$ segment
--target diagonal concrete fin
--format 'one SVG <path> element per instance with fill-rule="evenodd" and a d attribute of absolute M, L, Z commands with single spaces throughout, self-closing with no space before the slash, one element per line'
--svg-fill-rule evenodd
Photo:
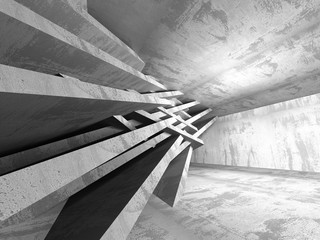
<path fill-rule="evenodd" d="M 154 149 L 152 149 L 139 156 L 78 193 L 69 198 L 67 203 L 54 224 L 46 238 L 47 240 L 56 239 L 118 239 L 125 239 L 144 207 L 155 188 L 162 175 L 172 159 L 183 149 L 179 148 L 182 140 L 182 136 L 177 138 L 171 138 L 161 143 Z"/>
<path fill-rule="evenodd" d="M 147 76 L 91 44 L 41 16 L 24 6 L 12 0 L 0 0 L 0 39 L 2 43 L 0 49 L 0 63 L 51 74 L 62 73 L 79 79 L 83 81 L 121 89 L 134 89 L 138 91 L 166 90 L 166 87 L 154 79 Z"/>
<path fill-rule="evenodd" d="M 186 180 L 190 162 L 192 155 L 193 149 L 192 147 L 188 147 L 175 158 L 169 165 L 158 184 L 153 194 L 155 195 L 172 207 L 178 202 L 184 190 Z"/>

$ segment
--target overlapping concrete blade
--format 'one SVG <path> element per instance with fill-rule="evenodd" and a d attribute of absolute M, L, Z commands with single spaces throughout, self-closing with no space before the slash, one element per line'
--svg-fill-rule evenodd
<path fill-rule="evenodd" d="M 209 109 L 207 109 L 193 116 L 186 120 L 185 121 L 190 124 L 193 124 L 193 126 L 195 122 L 203 122 L 203 118 L 205 122 L 205 120 L 210 118 L 211 119 L 210 117 L 205 117 L 213 110 Z M 186 126 L 185 125 L 184 123 L 180 123 L 177 127 L 182 129 Z M 200 124 L 199 126 L 199 123 L 197 129 L 203 125 Z"/>
<path fill-rule="evenodd" d="M 86 11 L 80 9 L 75 3 L 78 1 L 70 0 L 60 0 L 56 1 L 48 0 L 34 0 L 30 1 L 20 0 L 14 0 L 17 2 L 27 7 L 33 11 L 70 32 L 82 39 L 90 43 L 96 47 L 108 53 L 119 60 L 140 71 L 142 70 L 145 64 L 133 50 L 131 49 L 118 38 L 95 19 Z"/>
<path fill-rule="evenodd" d="M 24 6 L 12 0 L 0 0 L 0 63 L 51 74 L 55 74 L 59 73 L 66 74 L 84 81 L 121 89 L 134 89 L 140 92 L 159 90 L 167 90 L 164 86 L 155 80 L 148 77 L 112 56 L 66 30 L 62 28 Z"/>
<path fill-rule="evenodd" d="M 53 158 L 66 153 L 89 145 L 103 140 L 120 133 L 124 131 L 118 128 L 110 127 L 105 127 L 103 128 L 81 134 L 57 141 L 26 150 L 2 157 L 0 157 L 0 176 L 7 174 L 11 172 L 40 162 L 49 159 Z"/>
<path fill-rule="evenodd" d="M 159 110 L 163 112 L 172 117 L 174 117 L 180 122 L 186 125 L 184 128 L 188 131 L 192 131 L 190 132 L 194 133 L 199 130 L 198 129 L 190 123 L 181 118 L 181 116 L 177 115 L 168 111 L 168 110 L 163 107 L 158 107 Z"/>
<path fill-rule="evenodd" d="M 161 92 L 145 93 L 142 95 L 153 96 L 151 97 L 167 98 L 171 98 L 183 95 L 183 93 L 179 91 L 161 91 Z"/>
<path fill-rule="evenodd" d="M 66 239 L 70 240 L 75 239 L 113 239 L 120 240 L 126 238 L 137 219 L 155 188 L 162 175 L 172 159 L 183 150 L 179 147 L 182 141 L 181 137 L 169 139 L 161 143 L 157 147 L 146 152 L 119 168 L 85 189 L 69 198 L 69 199 L 47 236 L 46 240 L 57 239 Z"/>
<path fill-rule="evenodd" d="M 171 118 L 124 134 L 80 149 L 19 170 L 0 177 L 0 193 L 1 197 L 0 206 L 1 211 L 0 220 L 0 227 L 9 223 L 16 222 L 21 222 L 27 219 L 41 214 L 62 201 L 63 201 L 79 190 L 78 186 L 75 182 L 82 179 L 82 176 L 113 158 L 147 139 L 151 136 L 159 132 L 172 124 L 176 120 Z"/>
<path fill-rule="evenodd" d="M 14 224 L 14 223 L 8 226 L 4 227 L 0 227 L 0 239 L 3 240 L 43 240 L 46 236 L 63 208 L 66 202 L 65 200 L 54 207 L 42 214 L 36 217 L 27 220 L 21 223 Z"/>
<path fill-rule="evenodd" d="M 1 119 L 0 130 L 1 134 L 0 139 L 0 156 L 6 155 L 32 147 L 47 143 L 47 142 L 76 132 L 84 128 L 114 115 L 123 115 L 138 109 L 149 109 L 166 104 L 171 104 L 170 100 L 149 97 L 121 90 L 105 87 L 83 82 L 73 78 L 64 78 L 8 66 L 0 65 L 0 105 Z"/>
<path fill-rule="evenodd" d="M 169 127 L 165 129 L 165 131 L 174 135 L 178 135 L 182 136 L 185 140 L 189 141 L 193 147 L 195 149 L 203 145 L 205 143 L 195 135 L 196 133 L 192 135 L 183 130 L 178 127 L 174 126 L 169 126 Z"/>
<path fill-rule="evenodd" d="M 112 125 L 116 126 L 117 127 L 123 127 L 127 129 L 128 130 L 135 130 L 135 126 L 130 122 L 122 116 L 120 115 L 117 115 L 113 116 L 110 120 L 112 121 Z"/>
<path fill-rule="evenodd" d="M 191 158 L 192 157 L 193 147 L 188 147 L 183 151 L 173 160 L 171 162 L 162 177 L 153 193 L 155 195 L 172 207 L 179 201 L 183 193 L 185 187 L 187 175 Z"/>
<path fill-rule="evenodd" d="M 151 139 L 142 143 L 135 147 L 118 156 L 94 169 L 85 174 L 80 178 L 74 181 L 73 182 L 73 187 L 72 189 L 74 192 L 83 189 L 89 185 L 103 177 L 144 152 L 154 147 L 159 143 L 170 137 L 170 135 L 166 133 L 163 133 Z M 65 200 L 43 214 L 35 217 L 32 217 L 23 222 L 0 228 L 0 236 L 7 237 L 19 236 L 24 237 L 29 237 L 33 240 L 32 236 L 36 236 L 40 239 L 44 239 L 62 209 L 63 205 L 67 202 Z M 73 194 L 72 193 L 69 189 L 69 194 Z M 26 235 L 26 231 L 28 232 Z"/>
<path fill-rule="evenodd" d="M 192 116 L 188 113 L 186 112 L 190 109 L 188 108 L 189 107 L 185 108 L 184 109 L 177 112 L 175 113 L 180 116 L 184 119 L 192 118 L 190 117 Z M 184 104 L 179 100 L 177 99 L 172 99 L 176 102 L 175 103 L 176 106 Z"/>
<path fill-rule="evenodd" d="M 183 130 L 181 129 L 186 126 L 184 123 L 180 123 L 183 125 L 178 125 L 177 127 L 172 125 L 167 127 L 165 131 L 171 134 L 176 135 L 180 135 L 184 137 L 187 141 L 190 141 L 193 147 L 193 148 L 197 148 L 203 145 L 204 144 L 202 140 L 197 137 L 194 136 Z M 157 115 L 156 114 L 158 113 L 151 114 L 147 112 L 142 110 L 137 110 L 136 113 L 145 118 L 154 121 L 159 121 L 159 119 Z M 163 111 L 162 113 L 166 115 Z M 173 118 L 176 119 L 176 117 Z"/>

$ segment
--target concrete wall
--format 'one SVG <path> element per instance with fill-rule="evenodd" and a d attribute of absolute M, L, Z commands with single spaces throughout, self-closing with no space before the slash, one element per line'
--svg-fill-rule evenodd
<path fill-rule="evenodd" d="M 222 117 L 220 117 L 212 127 L 203 135 L 203 139 L 206 144 L 195 152 L 194 162 L 212 164 L 266 168 L 293 170 L 316 172 L 320 172 L 320 94 L 309 96 L 276 104 Z"/>

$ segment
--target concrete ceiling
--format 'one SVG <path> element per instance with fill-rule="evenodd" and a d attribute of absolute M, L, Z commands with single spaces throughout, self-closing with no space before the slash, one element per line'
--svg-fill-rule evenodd
<path fill-rule="evenodd" d="M 143 71 L 156 77 L 169 88 L 182 90 L 188 97 L 195 99 L 212 108 L 217 115 L 225 115 L 320 92 L 320 0 L 187 0 L 88 0 L 88 9 L 91 14 L 137 52 L 147 64 Z"/>

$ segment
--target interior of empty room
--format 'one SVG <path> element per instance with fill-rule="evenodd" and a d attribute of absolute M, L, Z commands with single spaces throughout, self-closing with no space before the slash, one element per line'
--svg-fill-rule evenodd
<path fill-rule="evenodd" d="M 33 0 L 0 0 L 0 240 L 108 239 L 221 240 L 316 240 L 320 238 L 320 0 Z"/>

